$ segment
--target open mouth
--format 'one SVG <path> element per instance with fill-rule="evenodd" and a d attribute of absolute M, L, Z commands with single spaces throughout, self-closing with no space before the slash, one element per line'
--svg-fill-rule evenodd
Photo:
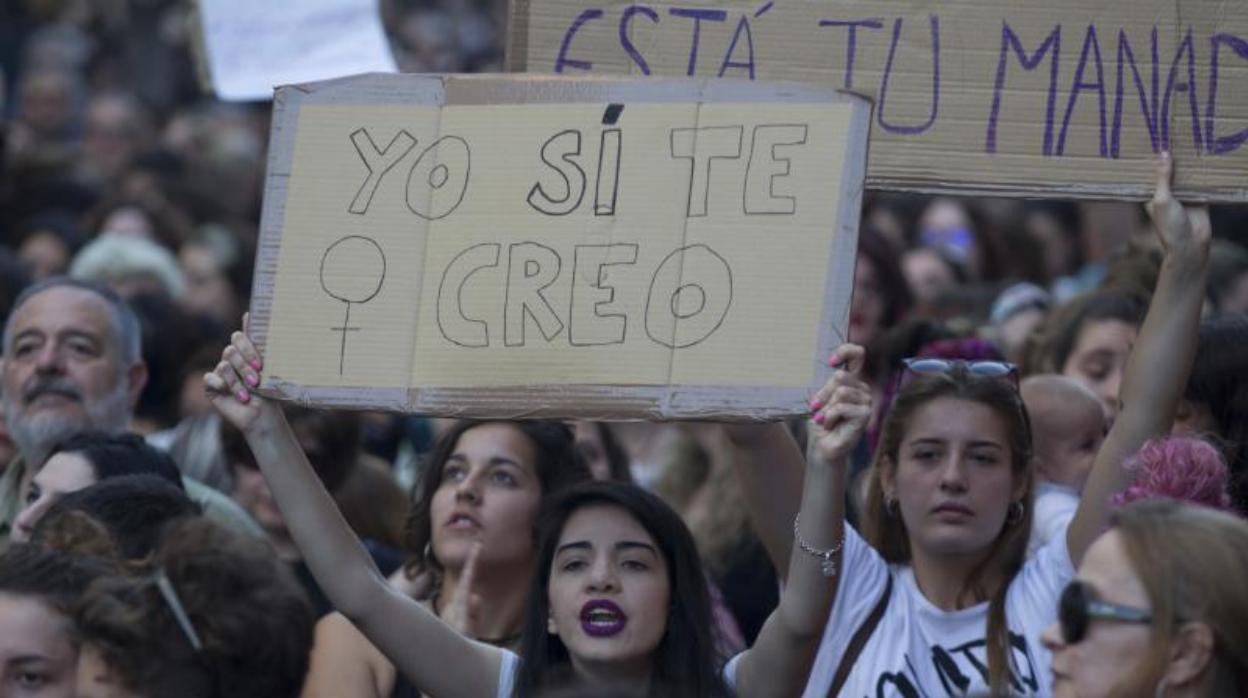
<path fill-rule="evenodd" d="M 586 634 L 595 637 L 608 637 L 620 633 L 627 623 L 627 617 L 624 613 L 615 603 L 604 600 L 595 600 L 586 603 L 581 612 L 580 617 L 582 628 Z"/>
<path fill-rule="evenodd" d="M 465 530 L 476 530 L 480 528 L 480 523 L 473 517 L 465 513 L 457 512 L 450 517 L 447 521 L 446 527 L 450 529 Z"/>

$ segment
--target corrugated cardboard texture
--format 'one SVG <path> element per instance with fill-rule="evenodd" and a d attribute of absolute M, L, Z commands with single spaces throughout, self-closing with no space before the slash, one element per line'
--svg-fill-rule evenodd
<path fill-rule="evenodd" d="M 823 88 L 716 80 L 640 80 L 462 76 L 367 75 L 283 88 L 276 95 L 251 330 L 266 355 L 266 389 L 279 397 L 326 404 L 484 418 L 529 417 L 768 419 L 804 413 L 809 396 L 827 376 L 824 360 L 845 335 L 864 175 L 869 106 L 864 99 Z"/>
<path fill-rule="evenodd" d="M 513 0 L 507 62 L 511 70 L 543 73 L 689 76 L 802 81 L 860 92 L 874 101 L 868 187 L 909 191 L 1047 197 L 1143 199 L 1151 195 L 1153 153 L 1168 146 L 1177 161 L 1175 193 L 1188 200 L 1248 202 L 1248 3 L 1243 0 L 1052 0 L 1025 3 L 990 0 L 754 0 L 750 2 L 686 2 L 608 3 L 591 0 Z"/>

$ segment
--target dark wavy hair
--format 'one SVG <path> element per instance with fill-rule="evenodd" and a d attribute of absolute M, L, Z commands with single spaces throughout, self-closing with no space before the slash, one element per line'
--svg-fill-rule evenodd
<path fill-rule="evenodd" d="M 1221 448 L 1230 470 L 1230 487 L 1233 504 L 1240 512 L 1248 513 L 1248 349 L 1248 317 L 1240 315 L 1225 315 L 1203 322 L 1200 327 L 1197 353 L 1184 395 L 1185 400 L 1205 406 L 1215 421 L 1219 433 L 1211 435 Z"/>
<path fill-rule="evenodd" d="M 308 601 L 292 574 L 262 541 L 246 538 L 199 516 L 170 523 L 151 563 L 152 574 L 115 575 L 98 579 L 82 596 L 74 615 L 81 641 L 95 649 L 127 688 L 142 695 L 193 698 L 294 698 L 299 695 L 309 665 L 315 619 Z M 165 575 L 203 648 L 196 651 L 155 580 L 154 574 Z"/>
<path fill-rule="evenodd" d="M 0 555 L 0 593 L 34 598 L 65 615 L 71 615 L 73 607 L 79 597 L 95 579 L 108 572 L 110 568 L 98 561 L 58 550 L 49 549 L 39 545 L 14 543 Z"/>
<path fill-rule="evenodd" d="M 1038 340 L 1032 347 L 1024 372 L 1028 375 L 1042 373 L 1060 373 L 1073 352 L 1080 334 L 1086 324 L 1099 321 L 1118 321 L 1138 327 L 1142 324 L 1147 307 L 1148 298 L 1132 291 L 1116 288 L 1106 288 L 1074 298 L 1052 312 L 1042 326 Z"/>
<path fill-rule="evenodd" d="M 529 608 L 521 638 L 520 655 L 524 658 L 518 673 L 515 696 L 525 698 L 541 695 L 545 689 L 572 681 L 570 654 L 560 638 L 547 632 L 550 607 L 548 592 L 553 560 L 563 529 L 573 513 L 587 506 L 616 506 L 626 511 L 653 537 L 666 564 L 671 598 L 665 631 L 655 652 L 649 695 L 654 696 L 688 696 L 700 698 L 725 698 L 730 694 L 719 672 L 721 657 L 717 656 L 711 630 L 712 622 L 710 597 L 703 568 L 692 535 L 679 516 L 658 497 L 634 485 L 610 481 L 581 483 L 551 497 L 538 520 L 539 542 L 536 576 L 530 592 Z"/>
<path fill-rule="evenodd" d="M 550 420 L 485 422 L 460 420 L 443 433 L 436 442 L 417 485 L 413 490 L 412 506 L 403 527 L 403 546 L 412 556 L 404 565 L 406 573 L 411 577 L 426 571 L 441 576 L 443 568 L 431 549 L 432 530 L 431 513 L 432 500 L 442 481 L 445 463 L 454 452 L 462 435 L 477 426 L 494 423 L 505 424 L 521 432 L 533 444 L 537 457 L 536 468 L 543 498 L 574 484 L 591 478 L 587 467 L 575 447 L 571 429 L 562 422 Z"/>
<path fill-rule="evenodd" d="M 180 471 L 171 457 L 165 452 L 151 446 L 141 436 L 132 433 L 112 434 L 90 431 L 74 435 L 54 446 L 48 458 L 59 453 L 76 454 L 85 459 L 91 466 L 97 482 L 119 476 L 149 474 L 159 477 L 180 490 L 184 490 Z"/>

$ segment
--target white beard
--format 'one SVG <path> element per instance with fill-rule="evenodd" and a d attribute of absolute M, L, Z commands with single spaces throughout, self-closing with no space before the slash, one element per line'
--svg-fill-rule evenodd
<path fill-rule="evenodd" d="M 50 411 L 29 416 L 19 416 L 19 407 L 12 396 L 5 394 L 3 398 L 6 418 L 11 438 L 28 467 L 37 470 L 48 456 L 51 449 L 64 440 L 84 431 L 93 430 L 108 433 L 121 433 L 129 427 L 131 411 L 126 380 L 119 380 L 113 392 L 94 402 L 84 402 L 85 420 L 79 415 L 71 416 Z"/>

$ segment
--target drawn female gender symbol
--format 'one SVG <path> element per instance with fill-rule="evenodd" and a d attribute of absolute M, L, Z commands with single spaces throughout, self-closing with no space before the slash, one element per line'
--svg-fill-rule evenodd
<path fill-rule="evenodd" d="M 320 280 L 322 288 L 329 296 L 346 304 L 345 316 L 341 327 L 330 327 L 331 331 L 341 332 L 339 375 L 344 373 L 346 338 L 349 331 L 360 331 L 359 327 L 348 326 L 352 304 L 363 304 L 373 299 L 379 292 L 385 277 L 386 263 L 384 254 L 380 246 L 371 238 L 355 235 L 340 238 L 326 249 L 320 264 Z"/>

